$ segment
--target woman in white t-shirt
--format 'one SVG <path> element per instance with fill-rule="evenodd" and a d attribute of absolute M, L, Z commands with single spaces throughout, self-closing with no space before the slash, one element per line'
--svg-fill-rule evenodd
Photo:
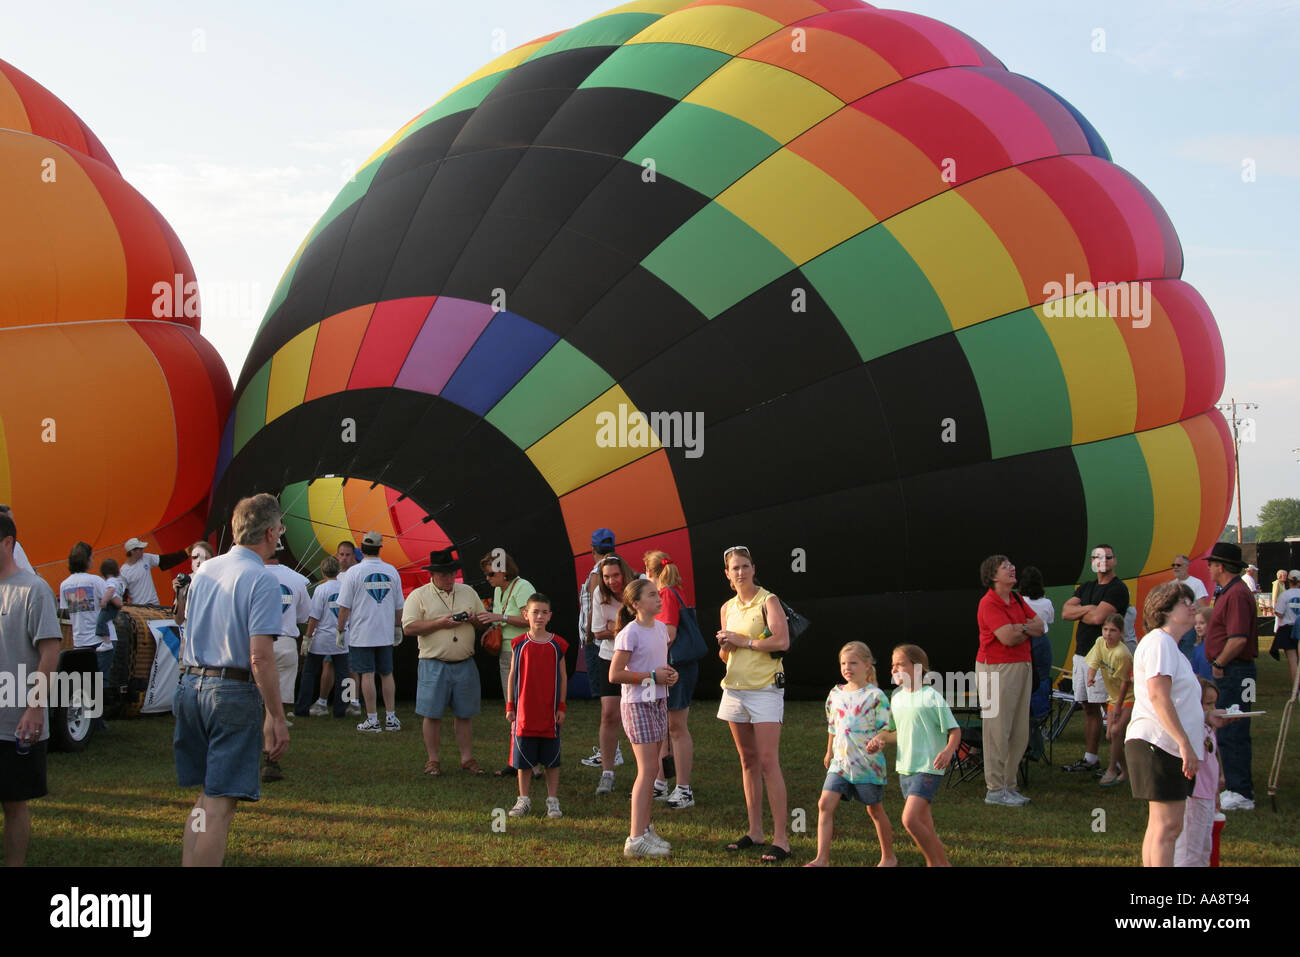
<path fill-rule="evenodd" d="M 621 685 L 609 681 L 609 668 L 615 652 L 614 640 L 619 631 L 617 619 L 625 586 L 637 580 L 637 574 L 624 559 L 615 554 L 604 557 L 597 566 L 598 582 L 592 596 L 590 630 L 599 647 L 598 654 L 599 670 L 590 676 L 594 691 L 601 699 L 599 738 L 602 769 L 596 794 L 613 793 L 615 758 L 619 746 Z"/>
<path fill-rule="evenodd" d="M 1199 764 L 1204 758 L 1204 718 L 1200 686 L 1189 660 L 1179 651 L 1177 638 L 1191 627 L 1195 598 L 1190 588 L 1175 581 L 1156 586 L 1145 600 L 1143 620 L 1148 633 L 1139 641 L 1133 664 L 1134 704 L 1124 746 L 1133 797 L 1148 802 L 1149 816 L 1142 849 L 1143 866 L 1172 866 L 1176 841 L 1182 829 L 1186 799 L 1192 792 Z"/>

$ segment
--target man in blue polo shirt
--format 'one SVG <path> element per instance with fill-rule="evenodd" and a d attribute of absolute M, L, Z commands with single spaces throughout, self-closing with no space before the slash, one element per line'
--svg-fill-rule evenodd
<path fill-rule="evenodd" d="M 283 529 L 279 504 L 274 495 L 262 494 L 239 501 L 231 521 L 235 546 L 227 553 L 205 562 L 190 582 L 181 682 L 172 706 L 175 716 L 174 753 L 179 785 L 202 787 L 184 830 L 182 866 L 219 866 L 223 861 L 229 830 L 239 800 L 259 800 L 258 770 L 263 743 L 271 761 L 278 761 L 288 748 L 289 736 L 281 699 L 273 644 L 281 629 L 280 585 L 262 563 L 274 554 Z"/>

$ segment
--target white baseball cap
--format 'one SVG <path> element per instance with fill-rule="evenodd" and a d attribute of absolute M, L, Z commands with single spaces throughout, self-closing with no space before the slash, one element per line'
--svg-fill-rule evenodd
<path fill-rule="evenodd" d="M 135 549 L 144 549 L 148 547 L 148 544 L 144 541 L 138 538 L 133 537 L 125 543 L 125 550 L 128 552 Z"/>

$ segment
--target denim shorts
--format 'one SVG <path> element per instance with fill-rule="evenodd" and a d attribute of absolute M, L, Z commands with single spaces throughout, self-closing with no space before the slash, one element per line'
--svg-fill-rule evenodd
<path fill-rule="evenodd" d="M 909 775 L 899 774 L 900 788 L 905 799 L 911 796 L 917 796 L 931 803 L 943 782 L 944 775 L 923 772 Z"/>
<path fill-rule="evenodd" d="M 699 661 L 674 666 L 678 672 L 678 681 L 668 689 L 668 711 L 679 711 L 690 707 L 699 676 Z"/>
<path fill-rule="evenodd" d="M 451 663 L 437 659 L 421 658 L 418 662 L 418 680 L 416 698 L 416 713 L 420 716 L 439 720 L 450 705 L 454 718 L 467 719 L 476 716 L 481 711 L 481 689 L 477 665 L 473 658 Z"/>
<path fill-rule="evenodd" d="M 381 676 L 391 675 L 393 671 L 393 647 L 389 645 L 374 647 L 350 646 L 349 651 L 349 665 L 353 672 L 357 674 L 377 673 Z"/>
<path fill-rule="evenodd" d="M 883 786 L 870 783 L 854 783 L 850 782 L 837 773 L 831 772 L 827 776 L 821 790 L 840 794 L 843 797 L 852 800 L 857 800 L 867 806 L 879 804 L 883 798 L 884 790 Z"/>
<path fill-rule="evenodd" d="M 174 757 L 179 785 L 184 786 L 202 785 L 205 794 L 212 797 L 228 797 L 256 801 L 260 796 L 259 767 L 263 743 L 263 699 L 253 682 L 185 674 L 174 697 L 173 710 L 176 720 L 174 735 Z"/>

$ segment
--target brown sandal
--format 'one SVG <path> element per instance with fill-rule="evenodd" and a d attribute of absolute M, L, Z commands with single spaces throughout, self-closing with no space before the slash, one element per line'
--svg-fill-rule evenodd
<path fill-rule="evenodd" d="M 440 776 L 440 762 L 435 760 L 428 760 L 424 769 L 424 774 L 432 776 Z"/>
<path fill-rule="evenodd" d="M 461 769 L 466 772 L 476 776 L 481 775 L 486 775 L 487 772 L 481 767 L 475 759 L 472 758 L 461 763 Z"/>

